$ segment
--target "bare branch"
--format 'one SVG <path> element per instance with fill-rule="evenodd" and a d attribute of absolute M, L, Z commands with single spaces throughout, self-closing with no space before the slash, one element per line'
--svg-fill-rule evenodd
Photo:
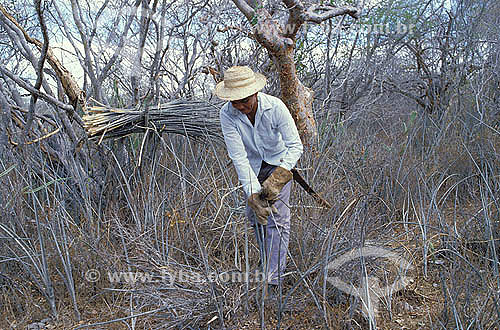
<path fill-rule="evenodd" d="M 403 95 L 413 100 L 417 103 L 422 107 L 424 108 L 426 107 L 426 103 L 419 97 L 413 94 L 398 87 L 398 85 L 388 80 L 384 80 L 386 81 L 382 81 L 383 86 L 388 90 L 391 90 L 391 89 L 387 88 L 390 86 L 392 88 L 392 91 L 394 91 Z"/>
<path fill-rule="evenodd" d="M 322 22 L 337 16 L 348 15 L 356 19 L 359 19 L 360 12 L 357 7 L 347 6 L 340 7 L 326 6 L 321 6 L 315 5 L 310 7 L 307 11 L 303 12 L 302 17 L 303 21 L 313 22 L 319 24 Z"/>
<path fill-rule="evenodd" d="M 62 65 L 53 53 L 52 49 L 48 46 L 47 55 L 47 60 L 59 78 L 70 101 L 74 108 L 80 103 L 83 102 L 85 97 L 83 91 L 80 89 L 71 73 Z M 35 45 L 38 49 L 42 49 L 43 45 L 40 41 L 28 35 L 26 31 L 22 27 L 5 9 L 1 4 L 0 7 L 0 12 L 9 20 L 22 32 L 27 42 Z M 70 117 L 73 117 L 73 113 L 72 108 L 62 107 L 63 109 L 67 110 Z"/>
<path fill-rule="evenodd" d="M 255 10 L 250 6 L 243 0 L 233 0 L 233 1 L 238 8 L 245 16 L 249 21 L 251 23 L 256 14 Z"/>
<path fill-rule="evenodd" d="M 195 15 L 208 5 L 209 0 L 206 0 L 204 4 L 200 6 L 196 9 L 182 22 L 181 22 L 173 27 L 174 28 L 178 28 L 186 24 L 192 20 Z"/>
<path fill-rule="evenodd" d="M 18 85 L 26 90 L 32 94 L 36 94 L 37 96 L 54 105 L 58 107 L 67 111 L 73 111 L 73 108 L 71 106 L 61 102 L 55 98 L 40 91 L 36 89 L 32 86 L 19 77 L 15 75 L 5 68 L 4 66 L 0 65 L 0 70 L 4 75 L 8 77 Z"/>
<path fill-rule="evenodd" d="M 75 0 L 71 0 L 71 5 L 73 16 L 74 21 L 81 38 L 81 41 L 84 49 L 85 57 L 85 63 L 86 71 L 88 74 L 94 88 L 94 95 L 100 99 L 99 91 L 97 87 L 98 84 L 91 57 L 90 52 L 90 47 L 89 42 L 87 38 L 87 32 L 84 28 L 81 18 L 81 11 L 79 3 Z"/>
<path fill-rule="evenodd" d="M 110 0 L 105 0 L 103 4 L 100 7 L 94 19 L 94 21 L 92 27 L 92 28 L 89 39 L 89 44 L 91 44 L 93 39 L 95 36 L 96 35 L 98 22 L 105 8 L 107 7 Z"/>
<path fill-rule="evenodd" d="M 40 58 L 37 65 L 37 79 L 34 88 L 39 91 L 41 87 L 42 83 L 43 75 L 43 69 L 47 54 L 49 45 L 49 41 L 48 37 L 47 28 L 43 15 L 41 8 L 41 0 L 35 0 L 35 6 L 43 37 L 44 41 L 41 51 Z M 38 98 L 38 94 L 32 93 L 27 121 L 25 128 L 25 135 L 27 136 L 32 124 L 35 111 L 36 103 Z"/>
<path fill-rule="evenodd" d="M 31 48 L 28 44 L 21 29 L 15 24 L 7 17 L 3 15 L 0 15 L 0 25 L 3 25 L 5 31 L 11 40 L 13 44 L 19 50 L 20 54 L 26 58 L 31 64 L 36 73 L 38 70 L 37 69 L 40 56 L 36 57 L 33 52 Z M 42 76 L 42 86 L 46 93 L 50 95 L 53 95 L 51 88 L 46 79 Z"/>
<path fill-rule="evenodd" d="M 25 107 L 25 103 L 22 99 L 22 97 L 16 88 L 13 88 L 7 84 L 7 79 L 4 75 L 0 73 L 0 79 L 1 79 L 6 82 L 4 83 L 0 83 L 0 93 L 1 93 L 5 96 L 9 95 L 13 102 L 19 107 Z"/>
<path fill-rule="evenodd" d="M 133 10 L 129 13 L 128 18 L 122 33 L 119 38 L 118 45 L 114 53 L 111 58 L 105 66 L 98 77 L 98 81 L 101 82 L 106 78 L 110 70 L 115 63 L 119 57 L 123 48 L 124 48 L 126 37 L 135 17 L 136 17 L 137 10 L 142 0 L 136 0 L 133 7 L 132 6 Z"/>
<path fill-rule="evenodd" d="M 2 147 L 2 143 L 5 136 L 1 136 L 6 133 L 7 129 L 11 127 L 12 125 L 12 121 L 11 117 L 12 107 L 10 103 L 8 101 L 6 96 L 6 92 L 4 89 L 3 84 L 0 84 L 0 105 L 2 109 L 0 112 L 0 128 L 2 128 L 2 132 L 0 132 L 0 148 Z"/>

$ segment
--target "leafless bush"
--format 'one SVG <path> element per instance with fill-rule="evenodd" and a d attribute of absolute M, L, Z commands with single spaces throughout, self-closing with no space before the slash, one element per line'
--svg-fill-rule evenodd
<path fill-rule="evenodd" d="M 363 34 L 351 30 L 344 20 L 307 27 L 296 47 L 298 73 L 304 84 L 314 89 L 319 138 L 314 147 L 307 150 L 297 166 L 308 182 L 334 206 L 329 211 L 317 206 L 312 198 L 297 187 L 292 195 L 292 234 L 282 300 L 303 307 L 306 311 L 275 313 L 257 303 L 262 283 L 231 276 L 258 270 L 258 249 L 244 214 L 244 197 L 223 146 L 215 140 L 202 142 L 167 134 L 131 135 L 99 144 L 87 141 L 79 120 L 82 109 L 73 107 L 53 68 L 45 66 L 39 91 L 35 88 L 41 49 L 27 40 L 19 27 L 0 14 L 0 154 L 0 303 L 4 327 L 28 323 L 51 316 L 61 328 L 79 327 L 182 328 L 256 328 L 261 325 L 364 329 L 377 326 L 442 329 L 491 329 L 499 326 L 500 167 L 498 2 L 486 1 L 456 1 L 448 8 L 443 1 L 413 2 L 401 8 L 418 26 L 415 35 Z M 72 8 L 55 1 L 50 15 L 41 8 L 49 31 L 62 33 L 73 49 L 84 76 L 83 88 L 89 101 L 116 107 L 156 104 L 175 98 L 195 95 L 210 100 L 214 81 L 231 64 L 253 64 L 269 77 L 268 93 L 280 95 L 275 66 L 264 51 L 245 34 L 248 23 L 222 3 L 202 1 L 185 8 L 174 1 L 164 1 L 149 12 L 139 0 L 136 12 L 119 13 L 125 2 L 106 1 L 101 8 L 74 1 Z M 337 273 L 345 282 L 359 287 L 364 277 L 375 276 L 385 285 L 402 276 L 410 276 L 414 282 L 380 300 L 381 310 L 377 319 L 368 319 L 358 312 L 366 302 L 331 285 L 327 278 Z M 377 258 L 355 259 L 331 273 L 327 266 L 334 259 L 373 242 L 411 261 L 413 269 L 398 269 Z M 10 2 L 8 9 L 30 36 L 44 40 L 33 3 Z M 365 8 L 373 16 L 391 22 L 395 8 Z M 38 95 L 29 132 L 25 131 L 30 115 L 28 96 Z M 130 67 L 133 60 L 139 61 L 141 76 L 133 76 Z M 285 8 L 269 3 L 265 9 L 284 15 Z M 131 31 L 137 31 L 126 46 L 123 42 Z M 335 26 L 349 32 L 335 34 Z M 66 11 L 76 16 L 65 20 Z M 87 42 L 87 50 L 76 46 Z"/>

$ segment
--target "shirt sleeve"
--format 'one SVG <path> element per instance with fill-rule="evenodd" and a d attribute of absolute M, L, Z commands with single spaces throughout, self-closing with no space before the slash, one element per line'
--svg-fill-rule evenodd
<path fill-rule="evenodd" d="M 294 121 L 287 107 L 279 98 L 277 103 L 276 108 L 275 116 L 279 131 L 285 144 L 287 151 L 285 155 L 281 160 L 280 166 L 290 171 L 296 164 L 303 152 L 303 145 L 301 141 Z"/>
<path fill-rule="evenodd" d="M 247 197 L 254 193 L 261 191 L 261 186 L 256 175 L 251 167 L 241 136 L 233 120 L 228 115 L 223 108 L 220 113 L 220 122 L 228 154 L 232 161 L 237 173 L 239 180 L 243 187 L 245 193 Z"/>

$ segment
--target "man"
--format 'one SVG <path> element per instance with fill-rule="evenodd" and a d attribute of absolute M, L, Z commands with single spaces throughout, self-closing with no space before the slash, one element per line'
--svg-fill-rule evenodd
<path fill-rule="evenodd" d="M 217 84 L 215 93 L 219 98 L 229 101 L 220 110 L 220 121 L 228 153 L 234 164 L 239 180 L 242 185 L 247 198 L 246 214 L 254 228 L 264 264 L 269 285 L 275 290 L 285 269 L 290 231 L 290 217 L 289 200 L 292 175 L 290 171 L 296 164 L 304 150 L 294 122 L 286 106 L 280 99 L 260 92 L 267 82 L 263 75 L 253 72 L 248 66 L 233 66 L 225 72 L 223 81 Z"/>

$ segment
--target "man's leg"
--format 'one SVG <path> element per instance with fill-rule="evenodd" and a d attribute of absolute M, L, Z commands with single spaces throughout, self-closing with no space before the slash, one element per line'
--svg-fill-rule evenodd
<path fill-rule="evenodd" d="M 282 189 L 274 205 L 279 212 L 276 214 L 271 214 L 268 218 L 268 224 L 265 226 L 258 224 L 254 211 L 247 205 L 246 210 L 246 214 L 255 231 L 257 242 L 259 248 L 261 265 L 267 265 L 268 280 L 270 284 L 278 284 L 280 276 L 285 271 L 290 232 L 290 217 L 289 200 L 292 182 L 290 180 Z M 258 179 L 261 184 L 267 179 L 277 167 L 263 162 L 258 175 Z"/>
<path fill-rule="evenodd" d="M 292 182 L 288 182 L 283 188 L 279 195 L 277 200 L 274 205 L 279 213 L 270 215 L 268 219 L 268 224 L 265 228 L 265 243 L 267 255 L 268 271 L 268 280 L 270 284 L 277 285 L 286 267 L 287 256 L 290 233 L 290 217 L 289 200 Z"/>
<path fill-rule="evenodd" d="M 274 205 L 279 213 L 270 215 L 268 219 L 268 224 L 265 226 L 258 224 L 255 214 L 251 208 L 247 205 L 246 210 L 246 214 L 254 230 L 258 247 L 261 254 L 260 259 L 262 266 L 266 261 L 269 284 L 278 284 L 279 274 L 283 274 L 286 264 L 290 232 L 290 217 L 289 200 L 292 182 L 288 182 L 283 188 L 279 195 L 277 200 Z M 264 250 L 267 253 L 264 255 Z"/>

